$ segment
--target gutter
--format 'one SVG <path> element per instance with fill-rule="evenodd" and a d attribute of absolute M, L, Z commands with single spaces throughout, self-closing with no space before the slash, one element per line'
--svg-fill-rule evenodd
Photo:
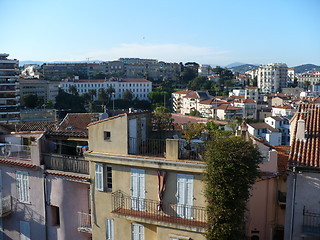
<path fill-rule="evenodd" d="M 293 178 L 292 195 L 291 210 L 290 227 L 290 232 L 289 239 L 291 240 L 293 239 L 294 223 L 294 213 L 295 203 L 296 187 L 297 178 L 297 174 L 295 166 L 293 168 Z"/>

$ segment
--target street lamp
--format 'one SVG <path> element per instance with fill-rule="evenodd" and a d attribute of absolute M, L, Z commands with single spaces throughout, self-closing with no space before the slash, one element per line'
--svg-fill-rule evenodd
<path fill-rule="evenodd" d="M 114 104 L 115 94 L 116 93 L 112 92 L 113 104 L 113 112 L 114 110 Z"/>

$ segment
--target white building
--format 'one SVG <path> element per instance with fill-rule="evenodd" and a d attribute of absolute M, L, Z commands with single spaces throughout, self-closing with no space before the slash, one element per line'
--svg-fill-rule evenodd
<path fill-rule="evenodd" d="M 282 135 L 282 134 L 278 129 L 274 128 L 268 124 L 264 122 L 265 123 L 258 122 L 260 123 L 247 123 L 248 128 L 248 132 L 252 135 L 259 138 L 264 139 L 266 142 L 267 143 L 271 145 L 281 145 Z"/>
<path fill-rule="evenodd" d="M 18 78 L 19 71 L 18 68 L 19 61 L 15 59 L 8 59 L 9 54 L 0 54 L 0 123 L 18 123 L 20 120 L 20 94 Z"/>
<path fill-rule="evenodd" d="M 277 116 L 273 116 L 265 118 L 265 123 L 266 123 L 272 127 L 279 130 L 281 133 L 282 134 L 281 145 L 290 145 L 290 125 L 289 120 L 283 117 Z"/>
<path fill-rule="evenodd" d="M 281 116 L 292 117 L 296 111 L 297 110 L 290 105 L 284 105 L 282 106 L 273 106 L 272 109 L 272 116 Z"/>
<path fill-rule="evenodd" d="M 212 69 L 210 65 L 204 64 L 200 64 L 199 68 L 198 69 L 198 75 L 201 76 L 207 76 L 212 75 Z"/>
<path fill-rule="evenodd" d="M 60 83 L 60 88 L 69 93 L 69 88 L 74 85 L 77 89 L 79 95 L 87 93 L 91 90 L 96 90 L 97 94 L 96 95 L 96 99 L 98 94 L 99 89 L 103 88 L 106 90 L 111 86 L 114 90 L 114 98 L 119 99 L 123 97 L 124 93 L 128 90 L 132 93 L 133 99 L 138 98 L 136 99 L 143 100 L 149 100 L 148 95 L 152 90 L 152 82 L 145 79 L 140 78 L 124 78 L 118 79 L 113 78 L 106 80 L 68 80 Z"/>
<path fill-rule="evenodd" d="M 258 88 L 264 93 L 270 93 L 281 92 L 282 88 L 283 88 L 287 87 L 288 75 L 288 68 L 286 64 L 282 63 L 272 63 L 267 65 L 263 65 L 258 68 L 257 81 Z"/>
<path fill-rule="evenodd" d="M 320 83 L 320 72 L 313 72 L 311 73 L 304 73 L 296 75 L 297 79 L 298 85 L 300 88 L 307 88 L 307 85 L 304 83 L 308 82 L 310 86 L 316 85 L 316 84 Z"/>

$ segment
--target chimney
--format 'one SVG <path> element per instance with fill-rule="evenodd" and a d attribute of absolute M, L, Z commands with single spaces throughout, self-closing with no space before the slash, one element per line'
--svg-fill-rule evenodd
<path fill-rule="evenodd" d="M 299 119 L 297 125 L 296 139 L 299 140 L 304 140 L 305 138 L 305 121 L 301 119 Z"/>

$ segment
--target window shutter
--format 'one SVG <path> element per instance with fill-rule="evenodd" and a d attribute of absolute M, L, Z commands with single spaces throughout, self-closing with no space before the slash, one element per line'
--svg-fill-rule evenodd
<path fill-rule="evenodd" d="M 96 190 L 103 191 L 103 164 L 101 163 L 95 163 L 95 182 Z"/>
<path fill-rule="evenodd" d="M 106 219 L 106 239 L 109 240 L 113 240 L 114 238 L 114 220 L 112 219 Z"/>
<path fill-rule="evenodd" d="M 132 223 L 132 240 L 144 240 L 144 226 L 140 224 Z"/>
<path fill-rule="evenodd" d="M 29 190 L 29 181 L 28 172 L 22 171 L 17 171 L 16 174 L 16 178 L 17 184 L 16 182 L 17 187 L 18 201 L 24 203 L 30 203 Z"/>
<path fill-rule="evenodd" d="M 25 221 L 20 221 L 20 240 L 30 240 L 30 223 Z"/>

